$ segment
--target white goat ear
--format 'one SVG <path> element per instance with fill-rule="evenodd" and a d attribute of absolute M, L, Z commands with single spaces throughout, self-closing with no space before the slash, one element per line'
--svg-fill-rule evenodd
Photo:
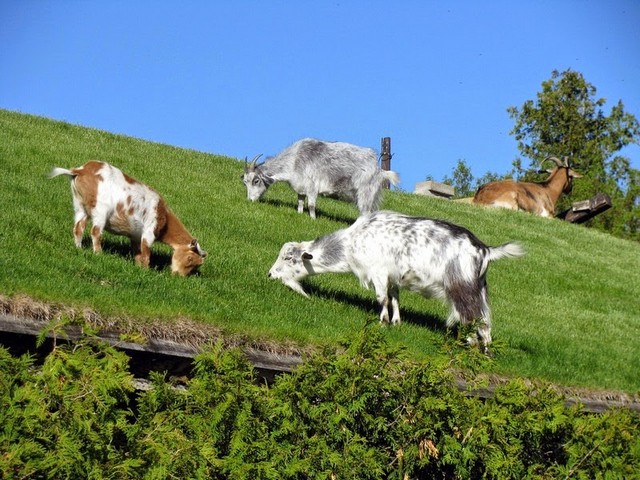
<path fill-rule="evenodd" d="M 204 257 L 203 258 L 207 256 L 207 252 L 203 250 L 202 250 L 197 239 L 192 239 L 192 240 L 189 246 L 190 250 L 196 253 L 202 257 Z"/>
<path fill-rule="evenodd" d="M 307 252 L 303 252 L 302 255 L 302 259 L 305 260 L 309 260 L 313 259 L 313 255 Z"/>

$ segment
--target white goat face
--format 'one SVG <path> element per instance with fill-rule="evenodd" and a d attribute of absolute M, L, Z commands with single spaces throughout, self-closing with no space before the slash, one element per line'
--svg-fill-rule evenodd
<path fill-rule="evenodd" d="M 246 171 L 242 177 L 242 180 L 245 185 L 247 189 L 247 199 L 253 202 L 260 200 L 266 191 L 268 187 L 266 183 L 264 178 L 258 173 L 254 171 Z"/>
<path fill-rule="evenodd" d="M 304 262 L 305 249 L 310 242 L 290 242 L 283 245 L 277 259 L 271 268 L 268 274 L 269 278 L 280 280 L 284 284 L 302 295 L 307 296 L 299 282 L 309 274 Z"/>

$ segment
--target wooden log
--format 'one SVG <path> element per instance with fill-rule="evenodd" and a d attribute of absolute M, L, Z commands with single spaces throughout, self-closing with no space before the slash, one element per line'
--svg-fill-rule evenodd
<path fill-rule="evenodd" d="M 455 189 L 450 185 L 433 181 L 425 181 L 417 184 L 414 193 L 427 196 L 431 196 L 443 198 L 451 198 L 455 193 Z"/>
<path fill-rule="evenodd" d="M 599 193 L 590 199 L 573 203 L 571 208 L 557 215 L 557 218 L 573 223 L 581 224 L 612 207 L 612 203 L 610 197 L 605 193 Z"/>
<path fill-rule="evenodd" d="M 391 137 L 383 137 L 381 140 L 381 169 L 387 171 L 391 171 L 391 160 L 392 156 L 391 151 Z M 385 180 L 384 185 L 385 190 L 390 188 L 390 182 Z"/>
<path fill-rule="evenodd" d="M 130 370 L 136 377 L 136 389 L 145 390 L 152 388 L 150 382 L 143 377 L 150 371 L 166 372 L 171 378 L 188 378 L 191 374 L 192 359 L 202 350 L 195 347 L 181 344 L 164 339 L 150 339 L 144 344 L 123 341 L 116 332 L 102 332 L 97 337 L 123 351 L 130 357 Z M 302 361 L 301 356 L 274 353 L 244 347 L 243 352 L 253 364 L 261 377 L 270 382 L 279 374 L 292 372 Z M 10 342 L 8 337 L 16 335 L 26 351 L 32 351 L 36 336 L 46 327 L 47 321 L 19 317 L 9 314 L 0 314 L 0 344 L 5 345 Z M 581 404 L 586 412 L 600 413 L 612 408 L 625 408 L 635 412 L 640 412 L 640 402 L 625 395 L 610 395 L 611 398 L 601 398 L 605 395 L 585 395 L 578 393 L 565 392 L 564 394 L 566 406 Z M 486 399 L 492 397 L 499 382 L 495 380 L 488 383 L 486 387 L 480 388 L 471 385 L 461 378 L 456 378 L 456 387 L 466 395 Z M 56 341 L 73 341 L 81 338 L 82 332 L 79 327 L 66 325 L 63 332 L 58 332 Z M 47 337 L 53 337 L 54 333 L 48 332 Z M 31 338 L 28 343 L 24 338 Z M 180 385 L 175 388 L 186 388 Z"/>
<path fill-rule="evenodd" d="M 145 343 L 137 343 L 123 340 L 118 332 L 101 331 L 96 337 L 113 346 L 126 352 L 140 352 L 184 359 L 193 359 L 202 349 L 186 344 L 175 342 L 167 339 L 147 338 Z M 253 348 L 243 348 L 243 352 L 256 368 L 277 372 L 290 372 L 303 362 L 299 355 L 290 355 L 264 351 Z M 23 335 L 38 336 L 48 323 L 44 321 L 17 317 L 13 315 L 0 314 L 0 334 L 3 332 Z M 79 327 L 72 325 L 65 325 L 63 333 L 57 332 L 57 338 L 61 340 L 77 341 L 83 334 Z M 54 338 L 54 332 L 49 332 L 45 335 L 49 338 Z"/>

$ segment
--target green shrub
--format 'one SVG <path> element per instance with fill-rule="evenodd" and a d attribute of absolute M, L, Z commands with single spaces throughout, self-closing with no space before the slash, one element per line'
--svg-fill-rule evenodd
<path fill-rule="evenodd" d="M 327 349 L 308 358 L 293 374 L 279 376 L 271 386 L 258 382 L 252 366 L 239 350 L 225 350 L 220 343 L 195 359 L 193 375 L 185 388 L 174 385 L 160 373 L 151 374 L 152 388 L 135 394 L 125 355 L 88 337 L 73 345 L 57 345 L 40 365 L 30 356 L 15 358 L 0 348 L 0 476 L 4 478 L 82 479 L 91 478 L 154 479 L 177 478 L 212 479 L 355 479 L 578 478 L 640 478 L 640 416 L 627 410 L 612 410 L 602 414 L 587 414 L 578 407 L 566 407 L 563 397 L 545 385 L 530 386 L 517 379 L 497 389 L 494 396 L 486 401 L 460 391 L 451 372 L 479 361 L 467 350 L 423 362 L 410 361 L 401 349 L 389 346 L 383 331 L 372 324 L 336 350 Z"/>
<path fill-rule="evenodd" d="M 3 478 L 41 477 L 46 478 L 126 478 L 141 464 L 141 460 L 128 457 L 128 446 L 124 433 L 129 426 L 131 413 L 128 407 L 130 395 L 134 390 L 131 374 L 127 370 L 128 357 L 109 346 L 87 341 L 77 345 L 59 344 L 45 359 L 43 364 L 36 368 L 33 359 L 27 356 L 14 360 L 4 349 L 0 349 L 0 377 L 2 405 L 0 415 L 1 434 L 0 439 L 1 450 L 0 473 Z"/>

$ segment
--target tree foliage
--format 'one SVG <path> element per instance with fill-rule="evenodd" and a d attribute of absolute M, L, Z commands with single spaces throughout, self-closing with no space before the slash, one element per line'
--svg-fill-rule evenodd
<path fill-rule="evenodd" d="M 520 181 L 542 181 L 547 177 L 547 173 L 540 173 L 543 161 L 547 156 L 570 157 L 573 169 L 585 176 L 573 182 L 573 191 L 570 196 L 562 196 L 557 205 L 557 213 L 569 208 L 572 202 L 588 199 L 601 192 L 609 194 L 613 205 L 610 210 L 591 219 L 586 225 L 597 228 L 623 238 L 640 240 L 640 170 L 632 168 L 628 158 L 617 153 L 625 147 L 640 142 L 640 125 L 634 115 L 624 111 L 622 100 L 614 105 L 608 115 L 603 111 L 607 99 L 596 97 L 596 88 L 585 80 L 581 73 L 569 70 L 563 72 L 553 71 L 550 79 L 543 82 L 536 100 L 528 100 L 520 107 L 509 107 L 507 111 L 516 123 L 510 133 L 516 137 L 520 153 L 531 160 L 527 168 L 523 167 L 521 157 L 514 158 L 512 170 L 504 174 L 488 172 L 476 180 L 465 160 L 458 160 L 451 177 L 445 176 L 443 181 L 456 189 L 455 198 L 471 197 L 478 187 L 492 181 L 510 178 Z"/>
<path fill-rule="evenodd" d="M 480 186 L 490 182 L 507 178 L 513 178 L 518 173 L 517 169 L 518 163 L 514 162 L 514 170 L 502 175 L 488 171 L 481 177 L 475 179 L 471 169 L 463 159 L 459 159 L 452 173 L 452 177 L 445 176 L 441 182 L 454 186 L 455 192 L 454 198 L 461 198 L 472 197 Z"/>
<path fill-rule="evenodd" d="M 606 193 L 611 197 L 613 205 L 611 210 L 592 219 L 589 225 L 622 237 L 640 240 L 640 171 L 631 167 L 629 159 L 617 154 L 624 146 L 640 141 L 640 125 L 634 115 L 624 111 L 622 100 L 614 105 L 607 116 L 603 110 L 607 99 L 596 97 L 596 88 L 585 80 L 581 73 L 571 70 L 561 72 L 553 71 L 550 79 L 543 82 L 536 100 L 528 100 L 519 108 L 510 106 L 507 110 L 516 123 L 511 132 L 516 138 L 520 152 L 531 160 L 531 165 L 526 177 L 530 179 L 538 179 L 535 173 L 546 156 L 569 157 L 575 170 L 585 176 L 575 181 L 571 197 L 561 199 L 557 209 L 567 208 L 571 202 L 587 199 L 600 192 Z"/>
<path fill-rule="evenodd" d="M 458 390 L 452 373 L 490 360 L 474 351 L 447 344 L 447 355 L 421 363 L 408 360 L 400 350 L 389 345 L 377 325 L 368 325 L 338 350 L 328 349 L 310 357 L 293 374 L 280 376 L 272 387 L 257 382 L 254 370 L 240 350 L 225 350 L 220 343 L 196 359 L 193 375 L 186 387 L 177 388 L 158 373 L 152 375 L 153 388 L 135 394 L 125 355 L 88 337 L 75 345 L 60 345 L 38 366 L 30 356 L 15 358 L 0 347 L 0 478 L 224 479 L 391 478 L 489 478 L 640 478 L 640 416 L 624 409 L 597 415 L 584 413 L 579 407 L 567 407 L 562 396 L 546 384 L 527 385 L 518 379 L 498 388 L 493 398 L 483 401 Z"/>
<path fill-rule="evenodd" d="M 474 195 L 472 184 L 473 180 L 473 175 L 470 168 L 463 159 L 459 159 L 452 173 L 452 179 L 447 176 L 443 177 L 443 182 L 454 187 L 455 191 L 455 197 L 462 198 Z"/>

